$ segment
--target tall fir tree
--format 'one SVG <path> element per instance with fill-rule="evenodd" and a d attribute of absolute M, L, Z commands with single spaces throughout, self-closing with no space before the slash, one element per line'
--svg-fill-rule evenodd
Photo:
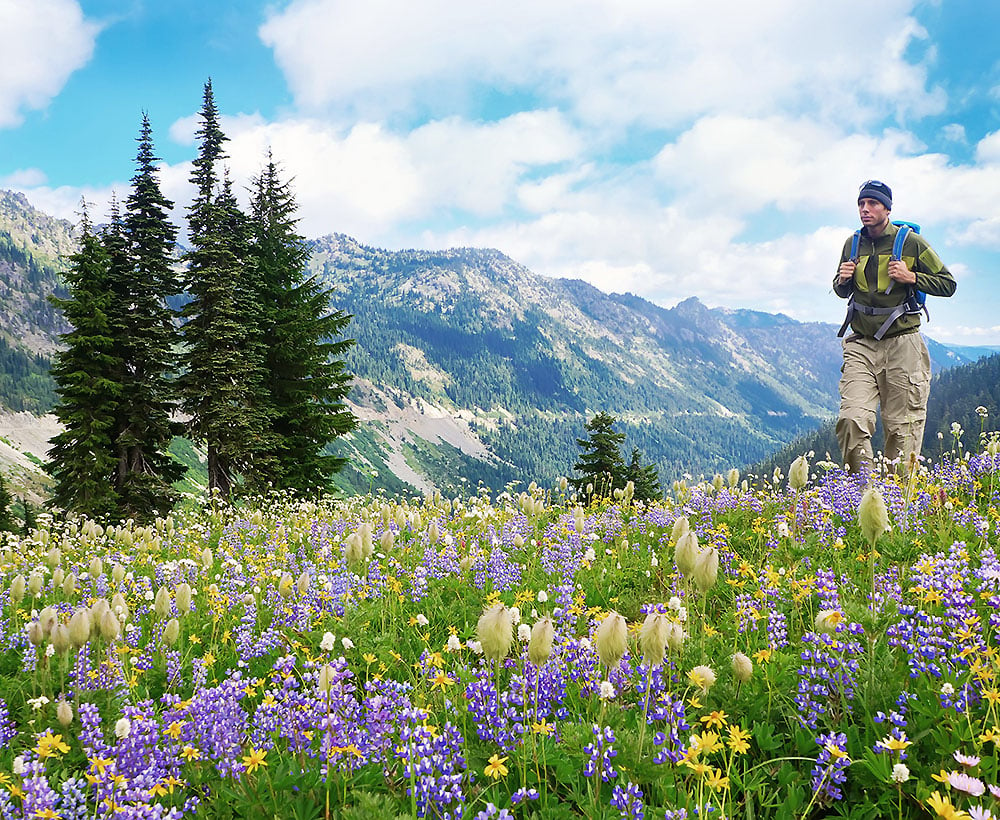
<path fill-rule="evenodd" d="M 183 475 L 184 467 L 167 453 L 173 437 L 182 431 L 182 425 L 172 420 L 176 404 L 170 379 L 177 367 L 175 317 L 165 300 L 181 291 L 173 260 L 177 231 L 168 216 L 174 204 L 164 196 L 159 184 L 149 116 L 143 114 L 132 186 L 121 227 L 128 263 L 122 268 L 112 264 L 112 273 L 120 269 L 125 275 L 112 283 L 122 301 L 121 326 L 124 363 L 116 445 L 117 465 L 114 484 L 120 496 L 123 514 L 141 521 L 166 514 L 178 497 L 171 485 Z"/>
<path fill-rule="evenodd" d="M 259 325 L 258 286 L 249 255 L 249 230 L 245 216 L 239 210 L 223 168 L 225 136 L 221 129 L 210 80 L 205 86 L 198 139 L 201 147 L 190 179 L 196 187 L 196 196 L 189 210 L 189 236 L 191 249 L 187 254 L 186 289 L 191 299 L 182 311 L 184 340 L 183 371 L 179 379 L 182 409 L 189 415 L 188 429 L 192 440 L 206 445 L 209 488 L 228 498 L 238 478 L 255 475 L 255 466 L 270 449 L 265 438 L 269 424 L 260 412 L 263 384 L 263 355 Z"/>
<path fill-rule="evenodd" d="M 26 537 L 30 535 L 33 530 L 37 528 L 37 516 L 33 504 L 26 498 L 22 496 L 21 500 L 23 515 L 21 534 Z"/>
<path fill-rule="evenodd" d="M 586 423 L 585 429 L 590 435 L 585 439 L 577 439 L 576 442 L 582 451 L 573 469 L 580 475 L 569 480 L 578 493 L 587 493 L 588 486 L 592 487 L 590 492 L 602 496 L 610 496 L 614 488 L 623 488 L 625 467 L 620 448 L 626 436 L 614 430 L 615 416 L 601 411 Z"/>
<path fill-rule="evenodd" d="M 13 500 L 7 487 L 6 481 L 0 472 L 0 532 L 17 532 L 11 507 Z"/>
<path fill-rule="evenodd" d="M 296 204 L 289 183 L 281 179 L 276 165 L 269 154 L 266 167 L 255 180 L 251 193 L 252 255 L 261 290 L 260 304 L 264 307 L 260 328 L 266 349 L 264 383 L 274 458 L 263 462 L 257 480 L 273 488 L 307 492 L 329 489 L 331 475 L 340 469 L 346 460 L 327 453 L 326 446 L 354 428 L 358 422 L 343 402 L 350 388 L 350 375 L 344 368 L 343 356 L 354 340 L 341 338 L 352 317 L 339 310 L 331 310 L 331 292 L 322 288 L 315 278 L 307 275 L 306 268 L 310 252 L 303 238 L 297 232 Z"/>
<path fill-rule="evenodd" d="M 662 491 L 660 483 L 658 470 L 655 464 L 643 465 L 641 453 L 638 448 L 633 448 L 630 461 L 625 470 L 625 481 L 632 481 L 634 486 L 633 496 L 636 500 L 647 501 L 662 499 Z"/>
<path fill-rule="evenodd" d="M 110 258 L 102 240 L 93 230 L 84 206 L 79 249 L 69 259 L 69 266 L 64 275 L 70 294 L 65 298 L 51 298 L 73 329 L 61 336 L 64 347 L 55 355 L 51 371 L 60 400 L 53 412 L 64 429 L 52 438 L 47 469 L 56 481 L 51 500 L 55 506 L 97 518 L 113 518 L 119 511 L 119 498 L 113 480 L 117 467 L 114 443 L 122 393 L 120 375 L 123 369 L 123 359 L 115 339 L 114 316 L 117 309 L 116 298 L 109 285 Z"/>

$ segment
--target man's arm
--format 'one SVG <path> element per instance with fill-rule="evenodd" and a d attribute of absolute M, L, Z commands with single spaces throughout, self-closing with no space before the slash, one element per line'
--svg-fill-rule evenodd
<path fill-rule="evenodd" d="M 853 280 L 856 267 L 856 263 L 850 259 L 850 240 L 848 240 L 843 249 L 837 273 L 833 281 L 833 288 L 835 293 L 842 298 L 848 298 L 854 290 Z"/>
<path fill-rule="evenodd" d="M 949 297 L 956 291 L 956 283 L 952 275 L 934 251 L 922 237 L 911 234 L 916 244 L 915 261 L 911 270 L 902 260 L 893 260 L 889 262 L 888 273 L 891 279 L 902 284 L 915 286 L 917 290 L 933 296 Z"/>

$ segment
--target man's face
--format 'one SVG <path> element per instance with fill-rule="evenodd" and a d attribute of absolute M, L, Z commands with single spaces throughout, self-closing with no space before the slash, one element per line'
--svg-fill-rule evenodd
<path fill-rule="evenodd" d="M 862 224 L 867 227 L 872 226 L 876 226 L 884 224 L 888 220 L 889 211 L 880 200 L 872 198 L 864 198 L 858 201 L 859 214 Z"/>

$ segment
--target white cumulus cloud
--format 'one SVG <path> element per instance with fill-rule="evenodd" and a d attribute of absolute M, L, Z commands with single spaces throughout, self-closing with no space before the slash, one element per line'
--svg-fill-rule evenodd
<path fill-rule="evenodd" d="M 0 0 L 0 115 L 0 128 L 18 125 L 26 110 L 44 108 L 52 98 L 58 94 L 71 74 L 91 60 L 100 25 L 85 18 L 77 0 Z"/>
<path fill-rule="evenodd" d="M 660 0 L 512 0 L 508 3 L 393 0 L 296 0 L 271 14 L 259 31 L 262 41 L 271 48 L 299 104 L 305 108 L 359 111 L 366 117 L 424 109 L 438 116 L 453 112 L 484 86 L 503 93 L 526 92 L 563 108 L 595 128 L 637 123 L 650 127 L 669 127 L 695 117 L 724 110 L 743 115 L 816 106 L 831 120 L 843 120 L 847 110 L 855 123 L 884 115 L 887 106 L 905 116 L 940 111 L 945 102 L 943 91 L 928 83 L 928 66 L 935 58 L 926 33 L 910 16 L 914 0 L 885 0 L 877 4 L 853 0 L 832 4 L 769 0 L 748 4 L 731 0 L 708 0 L 699 4 L 665 3 Z M 859 58 L 859 39 L 863 31 L 865 59 Z"/>

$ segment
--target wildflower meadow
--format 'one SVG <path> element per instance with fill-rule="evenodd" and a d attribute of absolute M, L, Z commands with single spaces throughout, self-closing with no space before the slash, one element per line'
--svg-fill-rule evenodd
<path fill-rule="evenodd" d="M 1000 697 L 996 632 L 1000 624 L 1000 567 L 996 547 L 999 441 L 984 437 L 975 453 L 964 452 L 958 431 L 951 451 L 936 454 L 932 464 L 882 465 L 867 483 L 805 456 L 763 483 L 743 480 L 735 470 L 709 481 L 677 483 L 665 501 L 640 505 L 625 491 L 608 498 L 570 497 L 564 481 L 457 499 L 361 497 L 312 501 L 271 498 L 226 505 L 211 499 L 148 527 L 44 520 L 28 538 L 10 536 L 1 553 L 0 818 L 95 818 L 622 818 L 995 817 L 1000 815 Z"/>

